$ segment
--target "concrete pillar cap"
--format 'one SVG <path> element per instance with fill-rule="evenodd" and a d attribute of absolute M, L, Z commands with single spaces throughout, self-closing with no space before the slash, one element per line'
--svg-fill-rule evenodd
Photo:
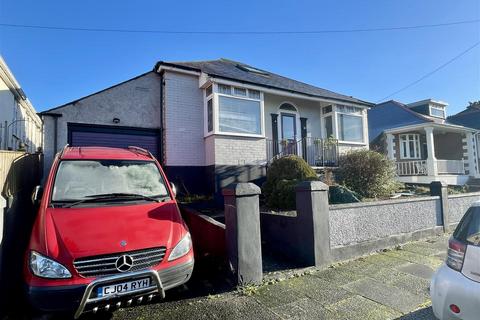
<path fill-rule="evenodd" d="M 257 195 L 261 194 L 261 189 L 256 185 L 252 183 L 233 183 L 235 184 L 231 184 L 226 187 L 222 189 L 222 194 L 225 196 L 246 196 Z"/>
<path fill-rule="evenodd" d="M 327 191 L 329 190 L 329 186 L 324 183 L 320 181 L 303 181 L 296 185 L 295 190 L 298 191 Z"/>

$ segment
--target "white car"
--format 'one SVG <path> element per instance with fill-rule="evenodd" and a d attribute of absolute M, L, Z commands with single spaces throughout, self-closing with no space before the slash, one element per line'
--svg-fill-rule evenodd
<path fill-rule="evenodd" d="M 446 263 L 436 272 L 431 281 L 430 290 L 433 311 L 436 317 L 442 320 L 452 319 L 475 320 L 480 319 L 480 201 L 474 203 L 465 214 L 457 227 L 449 241 Z"/>

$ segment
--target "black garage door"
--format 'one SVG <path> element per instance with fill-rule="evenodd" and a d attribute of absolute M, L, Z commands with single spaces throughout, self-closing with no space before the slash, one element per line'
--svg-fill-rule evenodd
<path fill-rule="evenodd" d="M 137 146 L 149 150 L 159 160 L 160 148 L 159 130 L 121 127 L 72 124 L 68 124 L 68 142 L 70 146 L 101 146 L 125 148 L 129 146 Z"/>

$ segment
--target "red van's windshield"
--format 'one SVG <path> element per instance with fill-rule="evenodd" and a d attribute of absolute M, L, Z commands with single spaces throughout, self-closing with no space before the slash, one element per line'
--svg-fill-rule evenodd
<path fill-rule="evenodd" d="M 150 197 L 158 197 L 167 196 L 168 192 L 163 178 L 154 162 L 125 160 L 65 160 L 60 162 L 56 176 L 51 200 L 55 202 L 84 200 L 96 195 L 117 193 L 134 194 Z"/>

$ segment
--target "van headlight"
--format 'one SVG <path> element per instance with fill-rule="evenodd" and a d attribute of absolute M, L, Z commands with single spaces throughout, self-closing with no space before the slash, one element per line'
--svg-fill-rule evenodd
<path fill-rule="evenodd" d="M 60 279 L 71 278 L 71 274 L 68 269 L 59 263 L 40 254 L 34 251 L 32 251 L 30 255 L 30 268 L 33 274 L 39 277 L 55 279 Z"/>
<path fill-rule="evenodd" d="M 185 255 L 190 251 L 192 244 L 190 233 L 186 232 L 188 233 L 179 241 L 170 254 L 168 261 L 172 261 L 181 257 Z"/>

